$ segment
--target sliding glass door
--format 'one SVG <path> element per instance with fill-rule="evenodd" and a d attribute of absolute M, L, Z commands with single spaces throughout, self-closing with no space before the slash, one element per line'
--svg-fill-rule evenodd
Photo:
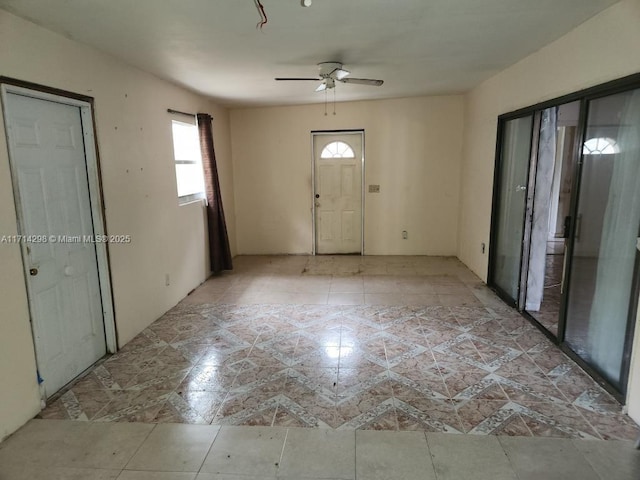
<path fill-rule="evenodd" d="M 537 149 L 532 176 L 534 181 L 529 184 L 533 190 L 530 221 L 528 249 L 528 261 L 524 262 L 526 279 L 526 289 L 524 310 L 554 337 L 558 338 L 566 269 L 565 242 L 568 235 L 567 225 L 571 215 L 570 211 L 571 193 L 579 156 L 576 148 L 577 142 L 578 123 L 580 116 L 581 102 L 575 101 L 542 110 Z"/>
<path fill-rule="evenodd" d="M 640 74 L 626 78 L 501 116 L 499 122 L 489 260 L 488 282 L 502 298 L 522 312 L 589 373 L 622 400 L 626 392 L 640 284 Z"/>
<path fill-rule="evenodd" d="M 497 187 L 495 191 L 492 236 L 490 283 L 500 291 L 512 303 L 517 303 L 519 292 L 522 252 L 522 244 L 527 196 L 527 187 L 532 139 L 533 115 L 505 121 L 502 125 L 502 135 L 495 180 Z"/>
<path fill-rule="evenodd" d="M 629 354 L 627 338 L 632 315 L 635 321 L 635 269 L 640 220 L 640 89 L 589 100 L 583 149 L 579 192 L 576 209 L 564 340 L 569 348 L 621 392 L 626 389 L 625 353 Z"/>

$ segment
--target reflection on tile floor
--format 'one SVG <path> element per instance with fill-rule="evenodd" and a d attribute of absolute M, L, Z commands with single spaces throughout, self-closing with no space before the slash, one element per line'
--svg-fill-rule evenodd
<path fill-rule="evenodd" d="M 474 275 L 455 259 L 423 257 L 238 257 L 235 271 L 213 278 L 74 385 L 41 413 L 41 418 L 61 418 L 107 422 L 136 421 L 156 423 L 174 422 L 200 424 L 293 426 L 344 429 L 419 430 L 435 432 L 615 439 L 634 439 L 640 430 L 622 411 L 619 404 L 518 313 L 502 304 Z M 344 303 L 332 302 L 332 294 L 343 294 Z"/>

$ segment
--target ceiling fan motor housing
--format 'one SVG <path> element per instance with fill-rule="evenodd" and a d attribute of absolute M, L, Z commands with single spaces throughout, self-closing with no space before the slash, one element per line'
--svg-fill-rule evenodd
<path fill-rule="evenodd" d="M 318 64 L 320 72 L 320 76 L 323 78 L 328 78 L 332 73 L 342 69 L 342 63 L 338 62 L 323 62 Z"/>

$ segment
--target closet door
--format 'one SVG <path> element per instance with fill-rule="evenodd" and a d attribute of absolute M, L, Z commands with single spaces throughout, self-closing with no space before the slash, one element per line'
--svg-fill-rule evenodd
<path fill-rule="evenodd" d="M 489 281 L 504 297 L 515 305 L 519 297 L 522 259 L 524 224 L 527 201 L 527 189 L 531 151 L 534 118 L 532 114 L 527 116 L 504 121 L 500 125 L 501 131 L 499 155 L 497 160 L 495 181 L 491 247 Z"/>
<path fill-rule="evenodd" d="M 573 231 L 573 242 L 564 340 L 567 346 L 591 367 L 612 384 L 619 392 L 624 393 L 629 362 L 632 321 L 635 317 L 637 294 L 635 279 L 637 275 L 636 268 L 637 245 L 640 223 L 640 89 L 589 100 L 583 148 L 580 181 Z"/>

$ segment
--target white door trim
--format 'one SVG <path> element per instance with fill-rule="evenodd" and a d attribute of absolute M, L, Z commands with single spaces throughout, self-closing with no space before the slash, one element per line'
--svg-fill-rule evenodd
<path fill-rule="evenodd" d="M 9 140 L 6 121 L 8 117 L 6 109 L 8 94 L 16 94 L 42 100 L 49 101 L 80 108 L 87 172 L 94 236 L 101 236 L 106 235 L 103 213 L 103 204 L 97 156 L 97 146 L 93 126 L 93 116 L 92 105 L 88 102 L 76 99 L 25 88 L 9 84 L 2 84 L 0 88 L 5 122 L 4 126 L 7 139 L 8 150 L 19 234 L 24 231 L 24 221 L 22 217 L 16 167 L 13 162 L 14 154 Z M 95 244 L 105 333 L 106 350 L 110 353 L 115 353 L 117 349 L 117 341 L 108 256 L 107 244 L 99 242 Z M 23 265 L 28 265 L 26 258 L 26 245 L 21 243 Z M 32 296 L 28 294 L 29 308 L 33 312 Z M 26 277 L 24 285 L 29 285 Z"/>
<path fill-rule="evenodd" d="M 316 214 L 315 200 L 316 184 L 315 174 L 316 166 L 315 150 L 314 146 L 316 137 L 338 135 L 360 135 L 362 157 L 361 160 L 361 249 L 360 255 L 365 256 L 365 244 L 364 240 L 365 236 L 365 133 L 364 129 L 358 129 L 354 130 L 315 131 L 311 131 L 311 155 L 312 159 L 311 170 L 312 186 L 311 190 L 312 236 L 312 255 L 317 255 Z"/>

